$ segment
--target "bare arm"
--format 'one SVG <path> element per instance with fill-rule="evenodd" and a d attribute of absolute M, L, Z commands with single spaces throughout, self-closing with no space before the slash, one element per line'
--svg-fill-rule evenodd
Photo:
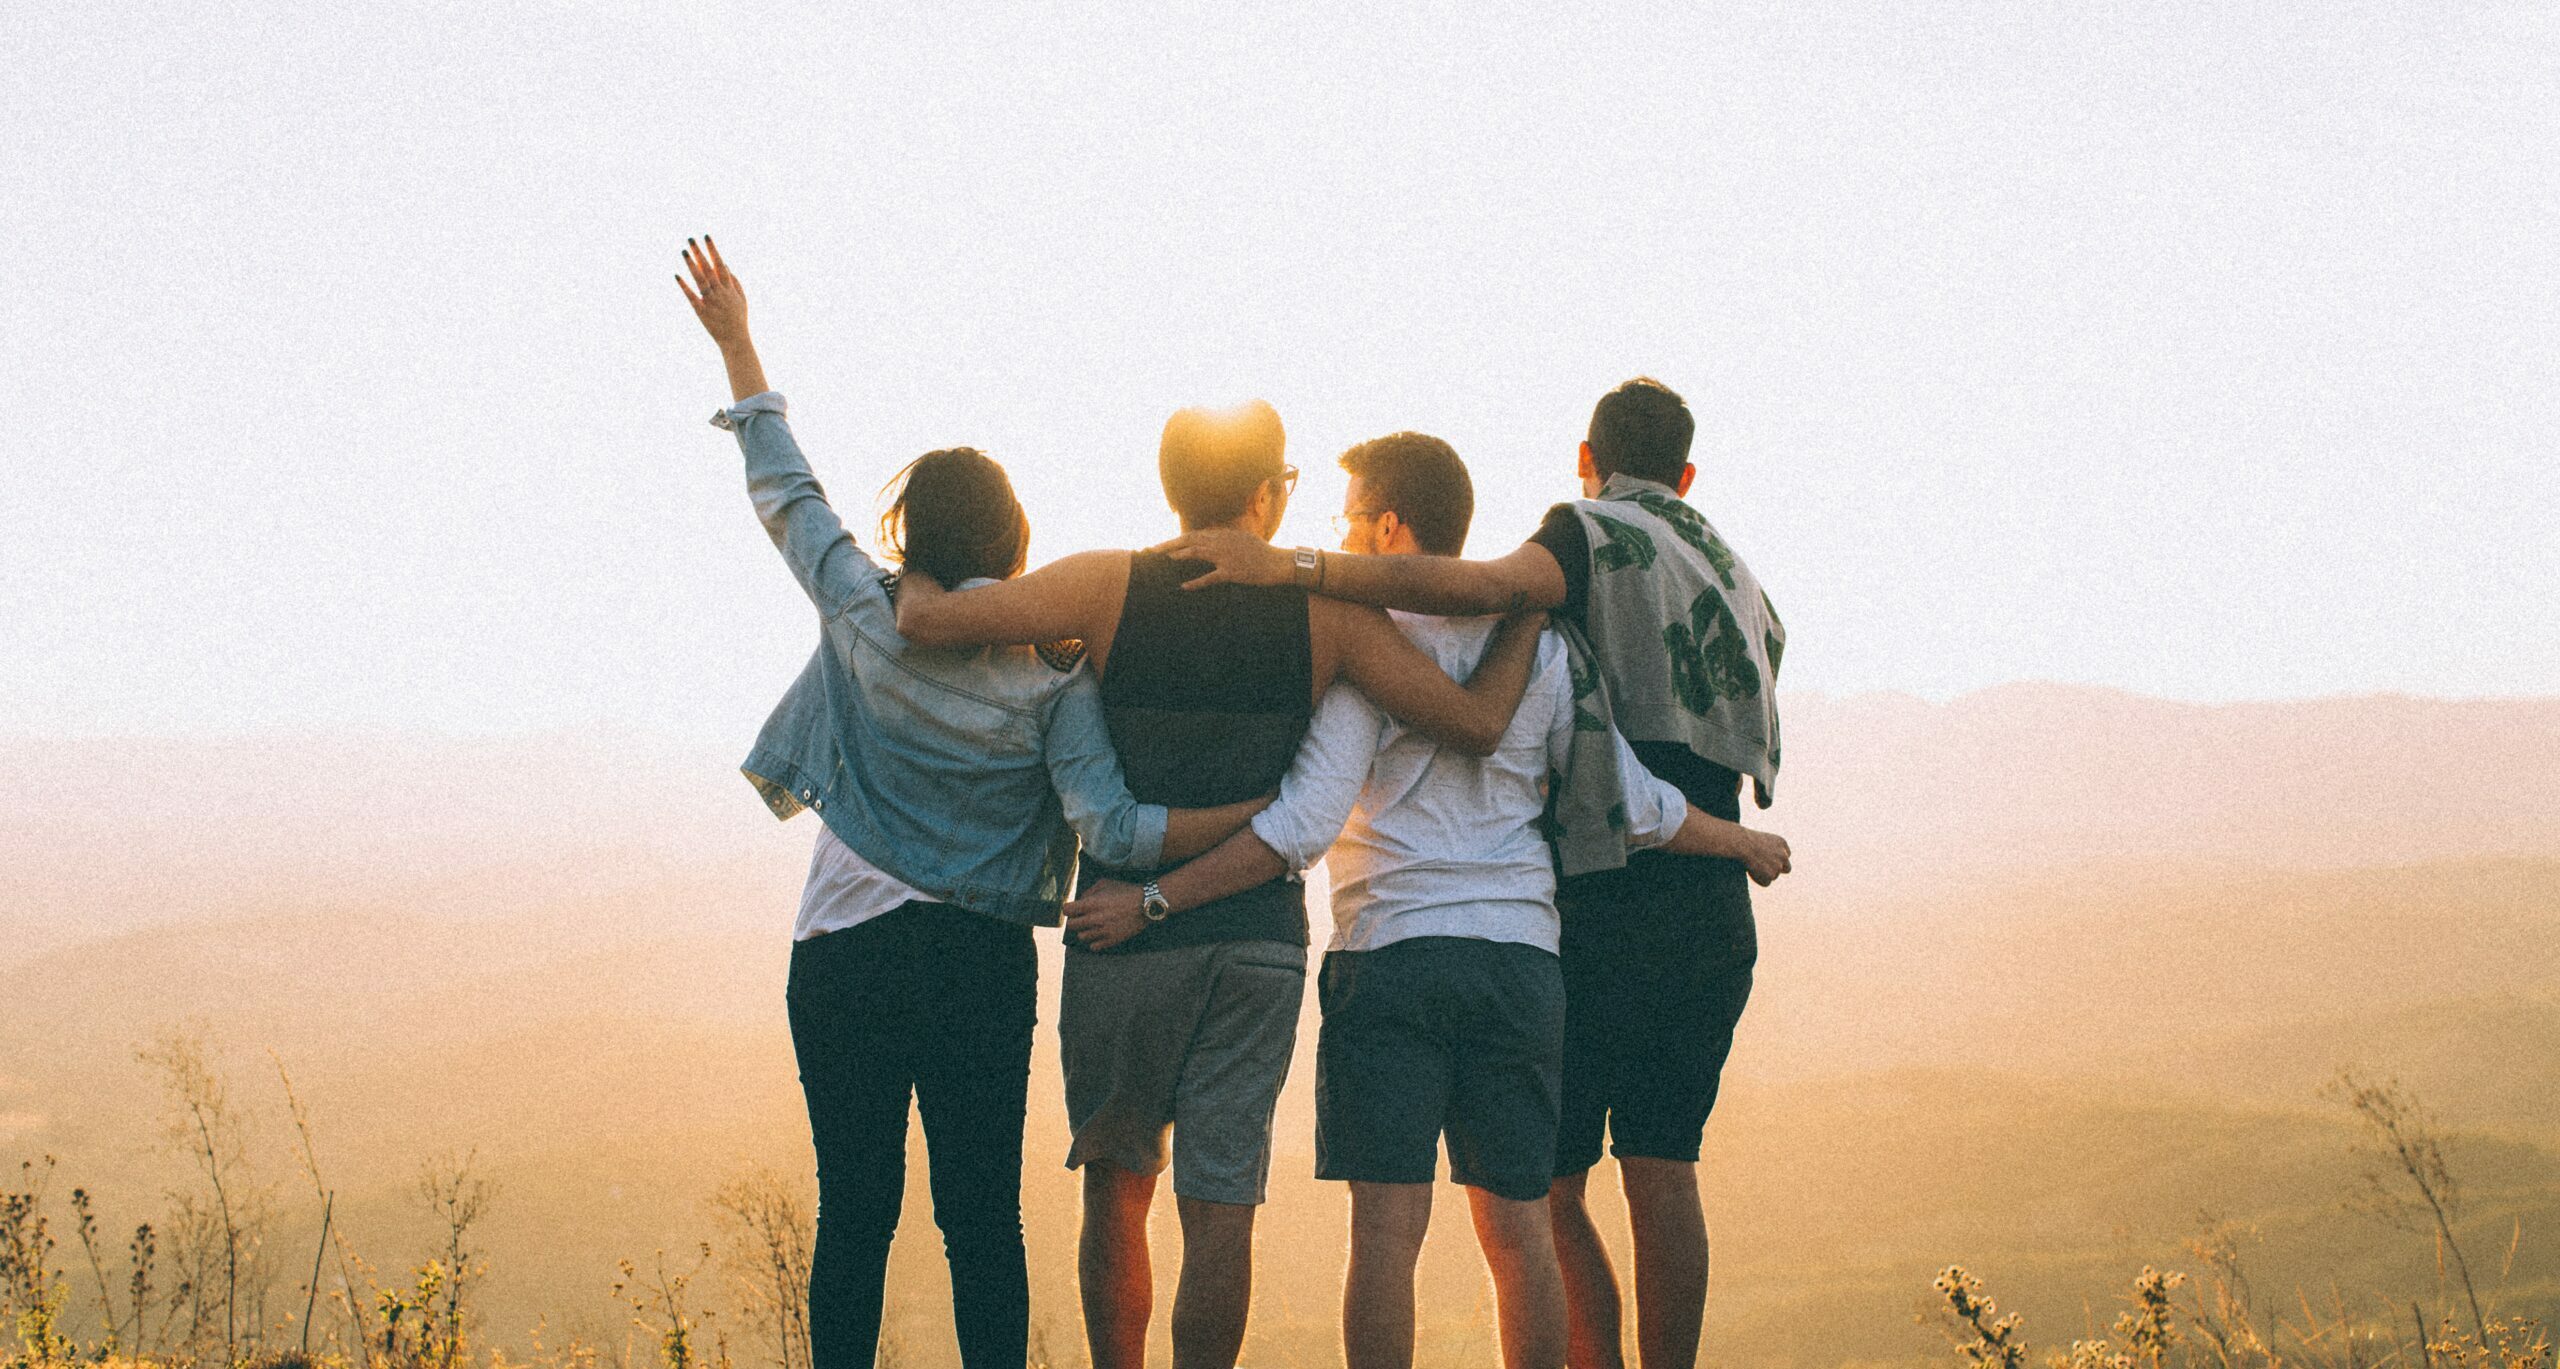
<path fill-rule="evenodd" d="M 1275 796 L 1265 795 L 1253 799 L 1211 808 L 1170 808 L 1160 863 L 1188 861 L 1244 830 L 1251 819 L 1271 804 Z"/>
<path fill-rule="evenodd" d="M 1754 881 L 1764 887 L 1791 870 L 1791 851 L 1786 840 L 1774 833 L 1756 830 L 1707 814 L 1691 805 L 1677 834 L 1660 849 L 1678 854 L 1727 858 L 1742 862 Z"/>
<path fill-rule="evenodd" d="M 1564 575 L 1551 553 L 1530 542 L 1497 559 L 1479 560 L 1425 555 L 1397 556 L 1320 552 L 1316 581 L 1307 587 L 1325 597 L 1410 612 L 1462 616 L 1559 607 L 1567 596 Z M 1178 558 L 1210 563 L 1215 569 L 1185 585 L 1190 589 L 1226 582 L 1272 585 L 1292 583 L 1295 569 L 1292 553 L 1230 528 L 1186 533 L 1159 548 Z"/>
<path fill-rule="evenodd" d="M 1625 815 L 1631 845 L 1686 855 L 1724 858 L 1741 862 L 1754 882 L 1766 886 L 1791 869 L 1791 851 L 1784 838 L 1708 814 L 1689 803 L 1677 786 L 1654 775 L 1636 754 L 1624 736 L 1611 729 L 1610 740 L 1615 749 L 1620 785 L 1620 809 Z M 1561 725 L 1550 737 L 1550 759 L 1560 772 L 1568 758 L 1573 736 L 1569 698 Z"/>
<path fill-rule="evenodd" d="M 1329 599 L 1309 599 L 1310 632 L 1318 639 L 1319 661 L 1330 655 L 1336 676 L 1349 681 L 1380 709 L 1443 745 L 1473 756 L 1491 755 L 1517 710 L 1534 663 L 1544 613 L 1517 614 L 1497 627 L 1473 676 L 1462 688 L 1407 639 L 1382 612 Z"/>
<path fill-rule="evenodd" d="M 1171 913 L 1175 915 L 1262 885 L 1289 872 L 1288 862 L 1248 827 L 1225 839 L 1207 853 L 1158 879 L 1158 887 L 1167 899 Z"/>
<path fill-rule="evenodd" d="M 1116 612 L 1127 583 L 1129 552 L 1096 551 L 1072 555 L 1010 580 L 954 592 L 921 574 L 903 578 L 898 596 L 897 623 L 900 634 L 915 644 L 930 646 L 1015 645 L 1081 639 L 1093 647 L 1116 627 Z"/>
<path fill-rule="evenodd" d="M 1287 863 L 1248 827 L 1229 836 L 1206 854 L 1159 878 L 1158 887 L 1176 913 L 1258 886 L 1288 873 Z M 1140 891 L 1136 886 L 1106 879 L 1088 887 L 1083 896 L 1064 905 L 1065 925 L 1082 946 L 1105 951 L 1130 939 L 1147 925 L 1143 916 Z"/>

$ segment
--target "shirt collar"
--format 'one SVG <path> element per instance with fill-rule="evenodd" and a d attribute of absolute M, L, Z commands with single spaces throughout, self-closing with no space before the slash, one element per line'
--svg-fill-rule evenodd
<path fill-rule="evenodd" d="M 1603 500 L 1618 500 L 1631 499 L 1644 492 L 1653 492 L 1669 496 L 1676 499 L 1680 497 L 1676 490 L 1664 483 L 1619 472 L 1606 477 L 1598 497 Z"/>

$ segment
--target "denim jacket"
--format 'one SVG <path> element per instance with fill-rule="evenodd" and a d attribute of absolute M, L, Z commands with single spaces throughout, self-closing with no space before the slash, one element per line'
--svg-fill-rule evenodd
<path fill-rule="evenodd" d="M 1160 863 L 1168 811 L 1133 800 L 1106 729 L 1096 681 L 1085 661 L 1030 647 L 940 649 L 912 646 L 896 631 L 889 573 L 860 550 L 828 503 L 789 430 L 782 395 L 766 391 L 715 414 L 713 425 L 735 432 L 744 454 L 748 487 L 758 517 L 819 613 L 822 640 L 766 723 L 741 769 L 779 819 L 809 808 L 851 849 L 888 874 L 932 896 L 1005 920 L 1055 926 L 1073 874 L 1079 834 L 1097 861 L 1140 869 Z"/>

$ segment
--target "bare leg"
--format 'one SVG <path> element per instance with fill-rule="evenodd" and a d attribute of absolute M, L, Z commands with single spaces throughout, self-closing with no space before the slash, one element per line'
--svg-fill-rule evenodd
<path fill-rule="evenodd" d="M 1349 1184 L 1352 1209 L 1351 1235 L 1342 1318 L 1347 1369 L 1410 1369 L 1415 1349 L 1415 1270 L 1431 1212 L 1431 1183 L 1382 1183 L 1355 1181 Z"/>
<path fill-rule="evenodd" d="M 1100 1160 L 1084 1165 L 1083 1209 L 1079 1248 L 1079 1281 L 1092 1369 L 1143 1369 L 1153 1293 L 1147 1221 L 1157 1176 L 1137 1174 Z"/>
<path fill-rule="evenodd" d="M 1233 1369 L 1239 1356 L 1250 1307 L 1254 1205 L 1222 1203 L 1177 1196 L 1177 1208 L 1184 1235 L 1184 1252 L 1172 1317 L 1174 1369 Z"/>
<path fill-rule="evenodd" d="M 1641 1369 L 1695 1369 L 1700 1344 L 1709 1274 L 1708 1241 L 1694 1163 L 1636 1157 L 1619 1158 L 1633 1233 L 1639 1352 Z"/>
<path fill-rule="evenodd" d="M 1549 1204 L 1554 1246 L 1563 1285 L 1569 1335 L 1567 1361 L 1572 1369 L 1623 1369 L 1621 1296 L 1610 1258 L 1584 1201 L 1589 1171 L 1585 1171 L 1555 1178 L 1550 1188 Z"/>
<path fill-rule="evenodd" d="M 1566 1363 L 1568 1335 L 1565 1297 L 1548 1200 L 1525 1201 L 1504 1198 L 1479 1187 L 1466 1189 L 1479 1242 L 1495 1285 L 1505 1369 L 1562 1369 Z"/>

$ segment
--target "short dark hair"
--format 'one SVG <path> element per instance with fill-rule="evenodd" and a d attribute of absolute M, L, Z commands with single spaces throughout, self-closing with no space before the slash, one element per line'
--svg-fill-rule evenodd
<path fill-rule="evenodd" d="M 1257 398 L 1231 410 L 1215 411 L 1194 407 L 1178 410 L 1166 422 L 1159 445 L 1160 476 L 1167 501 L 1187 527 L 1208 527 L 1231 522 L 1243 513 L 1259 486 L 1282 475 L 1285 437 L 1279 416 L 1270 404 Z"/>
<path fill-rule="evenodd" d="M 1363 442 L 1342 453 L 1340 467 L 1361 480 L 1378 508 L 1394 511 L 1413 532 L 1418 546 L 1428 554 L 1455 556 L 1462 552 L 1472 519 L 1472 485 L 1466 466 L 1445 440 L 1408 430 Z"/>
<path fill-rule="evenodd" d="M 1587 435 L 1595 469 L 1603 478 L 1618 473 L 1666 484 L 1676 484 L 1687 461 L 1696 426 L 1693 415 L 1681 397 L 1658 380 L 1638 376 L 1605 395 L 1595 407 Z"/>
<path fill-rule="evenodd" d="M 882 546 L 907 570 L 925 573 L 948 589 L 978 577 L 1007 579 L 1023 571 L 1031 528 L 1003 467 L 980 451 L 965 447 L 933 451 L 915 460 L 893 478 L 886 490 L 892 498 L 880 521 Z"/>

